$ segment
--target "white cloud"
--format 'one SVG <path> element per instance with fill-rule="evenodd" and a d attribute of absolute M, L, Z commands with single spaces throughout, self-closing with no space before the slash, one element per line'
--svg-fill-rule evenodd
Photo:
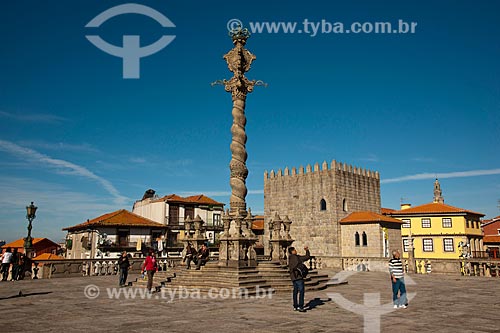
<path fill-rule="evenodd" d="M 62 228 L 78 224 L 103 214 L 123 208 L 123 206 L 96 195 L 76 192 L 61 185 L 39 180 L 25 178 L 0 176 L 0 210 L 2 214 L 0 218 L 0 238 L 12 241 L 25 236 L 27 223 L 25 219 L 26 212 L 25 208 L 32 200 L 38 208 L 33 227 L 33 237 L 47 237 L 58 242 L 64 235 Z"/>
<path fill-rule="evenodd" d="M 441 173 L 423 173 L 393 178 L 386 179 L 382 179 L 381 182 L 382 184 L 403 182 L 407 181 L 433 179 L 437 178 L 441 179 L 448 178 L 471 177 L 479 176 L 496 175 L 500 174 L 500 168 L 496 169 L 476 170 L 455 172 Z"/>
<path fill-rule="evenodd" d="M 0 117 L 9 118 L 18 121 L 28 122 L 47 123 L 55 124 L 67 121 L 67 119 L 59 116 L 48 114 L 28 114 L 24 113 L 20 114 L 16 114 L 3 111 L 0 111 Z"/>
<path fill-rule="evenodd" d="M 367 162 L 378 162 L 379 160 L 378 156 L 377 156 L 374 154 L 369 154 L 368 156 L 363 158 L 359 158 L 359 160 Z"/>
<path fill-rule="evenodd" d="M 99 150 L 91 145 L 87 143 L 79 144 L 72 144 L 60 142 L 52 143 L 40 141 L 22 141 L 18 143 L 24 146 L 28 146 L 34 148 L 39 148 L 49 150 L 67 151 L 88 152 L 99 152 Z"/>
<path fill-rule="evenodd" d="M 59 159 L 55 159 L 31 149 L 22 147 L 9 141 L 0 140 L 0 149 L 17 157 L 26 159 L 29 161 L 37 161 L 46 167 L 53 169 L 59 174 L 68 174 L 78 176 L 92 180 L 98 183 L 109 193 L 114 197 L 115 203 L 125 203 L 128 199 L 120 194 L 118 190 L 107 180 L 95 174 L 86 168 L 64 160 Z"/>
<path fill-rule="evenodd" d="M 435 159 L 426 157 L 415 157 L 411 159 L 412 161 L 417 162 L 426 163 L 430 163 L 435 161 Z"/>
<path fill-rule="evenodd" d="M 132 157 L 128 160 L 133 163 L 142 164 L 147 163 L 147 160 L 145 158 L 139 157 Z"/>

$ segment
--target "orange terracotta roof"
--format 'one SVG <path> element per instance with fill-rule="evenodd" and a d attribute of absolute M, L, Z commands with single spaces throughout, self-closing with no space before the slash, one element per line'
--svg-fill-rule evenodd
<path fill-rule="evenodd" d="M 32 259 L 33 261 L 40 260 L 64 260 L 65 258 L 61 256 L 49 253 L 44 253 L 42 254 L 41 254 Z"/>
<path fill-rule="evenodd" d="M 6 244 L 1 247 L 4 249 L 9 247 L 12 248 L 23 248 L 24 246 L 24 238 L 20 238 L 22 239 L 19 239 L 10 243 Z M 47 238 L 32 238 L 32 245 L 34 245 L 39 242 Z"/>
<path fill-rule="evenodd" d="M 475 212 L 460 208 L 440 203 L 436 203 L 432 202 L 434 203 L 430 203 L 402 210 L 400 210 L 390 213 L 390 215 L 398 216 L 401 215 L 423 214 L 446 213 L 466 213 L 475 215 L 484 216 L 484 214 Z"/>
<path fill-rule="evenodd" d="M 500 235 L 487 235 L 483 237 L 483 242 L 486 243 L 500 243 Z"/>
<path fill-rule="evenodd" d="M 187 201 L 201 204 L 216 205 L 223 205 L 223 204 L 212 199 L 202 194 L 200 195 L 190 196 L 185 198 Z"/>
<path fill-rule="evenodd" d="M 381 222 L 402 224 L 403 222 L 400 220 L 384 215 L 373 212 L 367 211 L 361 211 L 357 212 L 353 212 L 346 217 L 339 221 L 341 224 L 358 223 L 371 223 L 375 222 L 379 223 Z"/>
<path fill-rule="evenodd" d="M 187 197 L 182 197 L 178 195 L 174 194 L 170 194 L 156 200 L 155 201 L 155 202 L 159 202 L 161 201 L 166 202 L 189 203 L 203 204 L 210 205 L 221 205 L 223 206 L 224 204 L 216 201 L 202 194 L 198 195 L 195 195 Z"/>
<path fill-rule="evenodd" d="M 256 215 L 255 217 L 254 215 L 254 221 L 253 219 L 251 229 L 254 230 L 264 230 L 264 216 L 260 215 Z"/>
<path fill-rule="evenodd" d="M 138 227 L 145 227 L 166 228 L 166 226 L 162 224 L 140 216 L 124 209 L 123 209 L 110 213 L 105 214 L 93 219 L 88 221 L 71 227 L 63 228 L 62 230 L 72 231 L 105 226 L 115 226 Z"/>
<path fill-rule="evenodd" d="M 387 208 L 382 207 L 381 209 L 381 213 L 382 215 L 386 215 L 392 213 L 396 211 L 395 209 Z"/>
<path fill-rule="evenodd" d="M 496 216 L 498 217 L 495 217 L 491 219 L 484 220 L 482 221 L 482 225 L 486 225 L 491 223 L 494 222 L 500 221 L 500 216 Z"/>
<path fill-rule="evenodd" d="M 166 201 L 175 202 L 183 202 L 185 201 L 184 198 L 175 194 L 170 194 L 158 199 L 154 200 L 154 202 L 161 202 L 159 201 L 168 202 Z"/>

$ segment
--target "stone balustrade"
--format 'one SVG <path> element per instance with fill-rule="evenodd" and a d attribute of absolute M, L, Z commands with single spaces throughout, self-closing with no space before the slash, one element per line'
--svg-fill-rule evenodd
<path fill-rule="evenodd" d="M 311 256 L 309 260 L 307 261 L 306 266 L 308 266 L 309 270 L 317 270 L 319 266 L 319 264 L 320 258 L 316 258 L 315 256 Z"/>
<path fill-rule="evenodd" d="M 31 276 L 25 278 L 50 278 L 92 276 L 114 275 L 119 274 L 118 259 L 76 259 L 54 260 L 40 260 L 33 264 Z M 415 260 L 416 274 L 443 274 L 469 276 L 500 277 L 500 260 L 484 259 L 470 259 L 462 260 L 417 258 Z M 334 258 L 340 261 L 342 266 L 338 268 L 347 271 L 377 271 L 388 272 L 388 258 L 352 257 L 347 258 Z M 158 263 L 158 271 L 166 271 L 170 269 L 181 265 L 182 257 L 163 257 L 157 259 Z M 322 269 L 329 266 L 324 266 L 325 258 L 318 256 L 312 256 L 306 264 L 312 270 Z M 130 273 L 139 273 L 143 262 L 144 258 L 131 258 L 130 262 L 132 266 Z M 408 272 L 408 259 L 402 259 L 406 272 Z M 216 256 L 210 259 L 217 260 Z M 271 258 L 261 258 L 269 260 Z"/>
<path fill-rule="evenodd" d="M 415 258 L 416 274 L 444 274 L 468 276 L 500 277 L 500 260 L 482 259 L 469 259 L 463 260 L 443 259 Z M 342 269 L 348 271 L 388 271 L 388 258 L 369 258 L 353 257 L 351 258 L 342 258 Z M 409 264 L 408 259 L 402 259 L 405 270 L 408 274 L 408 268 Z"/>
<path fill-rule="evenodd" d="M 388 271 L 388 258 L 380 258 L 372 257 L 374 258 L 366 257 L 349 257 L 347 258 L 341 258 L 342 262 L 342 269 L 346 271 Z"/>
<path fill-rule="evenodd" d="M 478 259 L 476 260 L 467 260 L 461 261 L 461 274 L 467 276 L 482 276 L 493 277 L 500 278 L 500 260 L 494 260 Z"/>
<path fill-rule="evenodd" d="M 54 260 L 41 260 L 37 261 L 38 267 L 37 278 L 54 278 L 65 277 L 90 276 L 115 275 L 119 273 L 118 259 L 112 258 L 114 259 L 76 259 Z M 183 258 L 179 257 L 173 258 L 158 258 L 158 271 L 166 271 L 170 268 L 180 265 Z M 128 260 L 131 262 L 131 273 L 139 273 L 143 262 L 145 258 L 132 258 Z M 32 273 L 32 277 L 36 276 Z"/>

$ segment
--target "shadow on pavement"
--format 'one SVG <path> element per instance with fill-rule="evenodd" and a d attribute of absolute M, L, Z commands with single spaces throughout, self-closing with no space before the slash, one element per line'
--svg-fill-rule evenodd
<path fill-rule="evenodd" d="M 330 302 L 332 300 L 328 298 L 323 300 L 319 298 L 315 298 L 311 300 L 304 306 L 309 310 L 311 310 L 319 306 L 321 306 L 325 304 L 326 302 Z"/>
<path fill-rule="evenodd" d="M 22 291 L 18 291 L 20 292 L 16 295 L 5 297 L 0 297 L 0 300 L 10 299 L 14 298 L 23 297 L 39 295 L 44 295 L 52 293 L 51 291 L 49 292 L 42 292 L 28 293 L 24 294 Z"/>

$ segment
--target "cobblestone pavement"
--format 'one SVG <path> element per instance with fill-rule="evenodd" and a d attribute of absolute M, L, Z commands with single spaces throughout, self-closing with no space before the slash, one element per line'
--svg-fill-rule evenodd
<path fill-rule="evenodd" d="M 107 296 L 109 291 L 118 286 L 117 276 L 67 278 L 10 282 L 0 282 L 0 317 L 2 332 L 45 332 L 49 331 L 66 332 L 104 331 L 113 332 L 327 332 L 364 332 L 363 314 L 367 319 L 367 331 L 378 332 L 377 311 L 389 311 L 381 317 L 380 332 L 500 332 L 499 312 L 500 306 L 500 279 L 489 278 L 429 275 L 410 276 L 415 284 L 407 280 L 409 294 L 416 293 L 407 309 L 392 309 L 391 301 L 390 282 L 387 274 L 376 272 L 364 272 L 348 276 L 348 284 L 332 287 L 326 290 L 306 293 L 306 301 L 313 307 L 305 313 L 293 312 L 290 294 L 276 294 L 271 297 L 246 299 L 221 299 L 219 293 L 205 294 L 190 293 L 185 291 L 173 298 L 166 292 L 152 294 L 149 299 L 138 297 L 145 290 L 132 287 L 117 289 L 122 290 L 119 299 Z M 360 310 L 359 306 L 340 304 L 342 297 L 349 302 L 373 306 L 370 310 Z M 86 296 L 85 292 L 92 295 L 95 286 L 101 293 L 93 299 Z M 131 292 L 137 292 L 135 299 L 125 298 L 124 292 Z M 328 272 L 332 277 L 336 272 Z M 24 296 L 18 297 L 20 290 Z M 377 304 L 386 304 L 383 308 Z"/>

